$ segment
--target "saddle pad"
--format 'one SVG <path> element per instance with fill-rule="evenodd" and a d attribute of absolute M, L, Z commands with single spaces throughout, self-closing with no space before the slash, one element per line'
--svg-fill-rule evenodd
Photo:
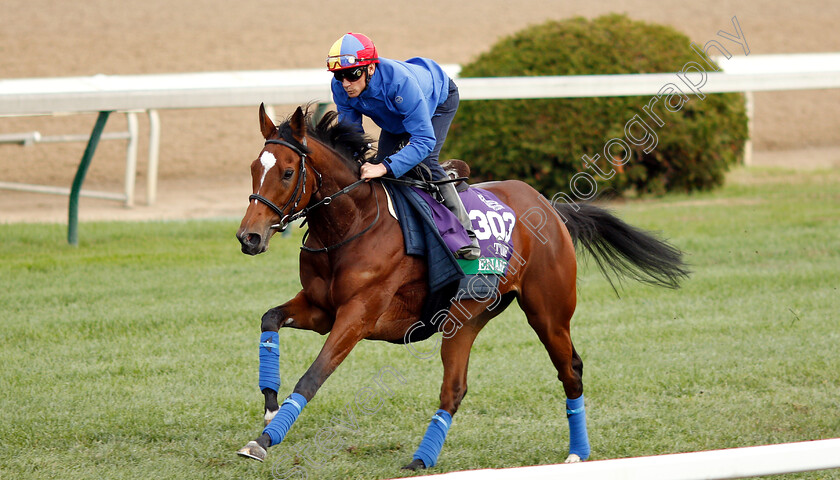
<path fill-rule="evenodd" d="M 481 258 L 474 260 L 457 259 L 466 275 L 485 274 L 505 275 L 513 249 L 512 233 L 516 223 L 516 216 L 513 210 L 498 199 L 492 192 L 476 187 L 471 187 L 460 194 L 462 200 L 471 220 L 473 229 L 481 248 Z"/>
<path fill-rule="evenodd" d="M 470 299 L 483 300 L 492 297 L 498 296 L 499 275 L 493 274 L 476 274 L 467 276 L 460 280 L 455 296 L 453 300 L 458 301 L 465 299 Z"/>
<path fill-rule="evenodd" d="M 492 274 L 505 275 L 512 248 L 512 232 L 516 222 L 515 212 L 497 198 L 492 192 L 476 187 L 470 187 L 459 195 L 471 220 L 473 229 L 481 248 L 481 258 L 472 261 L 457 259 L 465 274 Z M 455 252 L 462 247 L 469 245 L 470 241 L 463 227 L 453 213 L 426 192 L 416 187 L 409 187 L 428 204 L 432 213 L 432 218 L 441 236 L 451 252 Z"/>
<path fill-rule="evenodd" d="M 457 285 L 458 280 L 464 277 L 464 273 L 451 252 L 449 246 L 441 236 L 433 220 L 430 205 L 411 188 L 403 185 L 383 184 L 389 193 L 394 205 L 403 234 L 406 254 L 426 257 L 428 268 L 428 283 L 431 292 L 435 292 L 448 285 L 453 284 Z"/>
<path fill-rule="evenodd" d="M 423 329 L 412 331 L 410 339 L 401 339 L 392 343 L 423 341 L 438 331 L 438 326 L 430 320 L 440 309 L 448 309 L 454 299 L 485 299 L 498 294 L 499 276 L 505 274 L 513 250 L 512 233 L 516 220 L 513 210 L 487 190 L 473 187 L 460 194 L 470 217 L 482 251 L 482 257 L 472 261 L 454 258 L 453 251 L 469 243 L 469 237 L 454 215 L 424 191 L 412 187 L 390 184 L 384 184 L 397 213 L 396 217 L 403 231 L 407 254 L 426 256 L 429 267 L 428 279 L 430 290 L 419 319 Z M 443 219 L 443 229 L 437 220 Z M 464 268 L 471 273 L 465 276 Z"/>
<path fill-rule="evenodd" d="M 437 201 L 427 192 L 419 188 L 413 186 L 409 188 L 427 204 L 431 212 L 431 218 L 433 222 L 450 252 L 456 252 L 462 247 L 470 245 L 470 239 L 457 217 L 445 206 Z"/>

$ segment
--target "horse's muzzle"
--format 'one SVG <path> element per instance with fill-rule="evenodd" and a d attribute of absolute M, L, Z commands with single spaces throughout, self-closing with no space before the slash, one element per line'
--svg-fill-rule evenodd
<path fill-rule="evenodd" d="M 267 248 L 267 244 L 263 242 L 262 236 L 260 234 L 252 232 L 247 232 L 239 231 L 236 235 L 241 244 L 241 249 L 243 253 L 250 255 L 256 255 L 265 252 Z"/>

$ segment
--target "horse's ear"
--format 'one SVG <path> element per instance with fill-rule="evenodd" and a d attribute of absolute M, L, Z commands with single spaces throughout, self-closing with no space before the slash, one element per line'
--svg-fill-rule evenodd
<path fill-rule="evenodd" d="M 276 127 L 271 119 L 266 112 L 264 103 L 261 103 L 259 111 L 260 123 L 261 132 L 265 139 L 268 139 L 275 135 L 277 131 L 277 127 Z"/>
<path fill-rule="evenodd" d="M 301 140 L 305 137 L 306 133 L 306 122 L 305 115 L 301 107 L 299 106 L 291 117 L 290 126 L 292 130 L 293 135 L 296 139 Z"/>

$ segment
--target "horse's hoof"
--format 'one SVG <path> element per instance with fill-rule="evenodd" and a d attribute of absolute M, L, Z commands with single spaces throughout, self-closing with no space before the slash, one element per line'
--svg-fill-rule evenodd
<path fill-rule="evenodd" d="M 403 470 L 409 470 L 413 471 L 425 469 L 426 467 L 425 463 L 420 459 L 414 459 L 411 463 L 401 468 Z"/>
<path fill-rule="evenodd" d="M 570 454 L 567 458 L 564 463 L 568 464 L 573 463 L 578 463 L 582 462 L 582 459 L 576 454 Z"/>
<path fill-rule="evenodd" d="M 268 452 L 255 441 L 250 441 L 246 446 L 236 452 L 240 456 L 250 458 L 258 461 L 263 462 Z"/>
<path fill-rule="evenodd" d="M 279 411 L 279 408 L 278 410 L 272 411 L 266 411 L 264 417 L 264 426 L 268 426 L 272 420 L 276 415 Z"/>

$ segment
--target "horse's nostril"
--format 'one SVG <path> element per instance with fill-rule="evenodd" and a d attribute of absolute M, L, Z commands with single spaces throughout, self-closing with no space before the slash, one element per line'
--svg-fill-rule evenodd
<path fill-rule="evenodd" d="M 237 235 L 237 237 L 242 245 L 243 252 L 249 253 L 255 250 L 260 244 L 261 240 L 261 236 L 256 233 L 241 233 L 243 234 Z"/>
<path fill-rule="evenodd" d="M 245 236 L 245 243 L 250 246 L 252 247 L 256 247 L 260 242 L 261 238 L 259 234 L 251 233 L 250 233 Z"/>

